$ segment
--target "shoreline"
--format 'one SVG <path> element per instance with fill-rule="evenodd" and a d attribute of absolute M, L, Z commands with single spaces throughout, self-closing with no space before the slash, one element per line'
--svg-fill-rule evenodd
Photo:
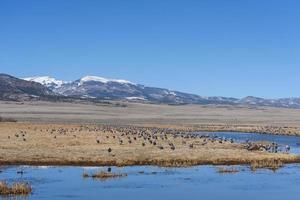
<path fill-rule="evenodd" d="M 229 125 L 223 124 L 211 124 L 187 125 L 176 126 L 172 125 L 157 125 L 141 124 L 143 125 L 138 124 L 134 124 L 134 125 L 144 127 L 148 127 L 150 128 L 155 127 L 159 127 L 164 128 L 171 127 L 180 130 L 186 130 L 189 132 L 209 132 L 207 133 L 219 132 L 250 133 L 273 135 L 289 136 L 300 137 L 300 129 L 297 127 L 274 126 L 264 125 L 260 125 L 238 124 Z"/>
<path fill-rule="evenodd" d="M 283 158 L 279 158 L 258 159 L 237 161 L 231 160 L 210 161 L 192 160 L 182 160 L 178 159 L 174 160 L 160 160 L 138 161 L 133 160 L 129 161 L 124 161 L 124 163 L 120 163 L 112 161 L 110 162 L 104 162 L 82 161 L 25 161 L 0 161 L 0 166 L 45 166 L 70 167 L 74 166 L 79 167 L 119 167 L 142 166 L 147 166 L 179 168 L 210 165 L 208 166 L 219 166 L 223 165 L 228 166 L 247 165 L 251 165 L 251 163 L 259 161 L 279 161 L 285 164 L 300 164 L 300 156 L 296 156 L 293 158 L 289 158 L 287 159 Z"/>

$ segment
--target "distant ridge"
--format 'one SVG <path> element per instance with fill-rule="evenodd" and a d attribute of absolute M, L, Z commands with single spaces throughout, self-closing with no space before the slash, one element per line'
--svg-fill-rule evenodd
<path fill-rule="evenodd" d="M 250 96 L 241 99 L 225 97 L 206 97 L 194 94 L 190 94 L 167 89 L 146 86 L 121 79 L 110 79 L 97 76 L 86 76 L 74 81 L 70 81 L 58 80 L 49 76 L 39 76 L 20 79 L 6 74 L 0 74 L 0 100 L 11 100 L 52 99 L 59 100 L 67 98 L 73 99 L 98 100 L 114 100 L 168 104 L 180 105 L 181 104 L 200 104 L 204 105 L 209 104 L 219 105 L 264 106 L 290 108 L 300 108 L 300 98 L 267 99 Z"/>
<path fill-rule="evenodd" d="M 16 100 L 20 99 L 27 100 L 39 97 L 43 97 L 55 95 L 56 94 L 46 87 L 38 83 L 34 82 L 27 81 L 5 74 L 0 74 L 0 98 L 3 100 Z"/>
<path fill-rule="evenodd" d="M 97 76 L 85 76 L 77 80 L 70 82 L 60 80 L 47 76 L 41 76 L 43 77 L 25 78 L 22 79 L 40 83 L 47 87 L 57 94 L 60 95 L 76 98 L 83 98 L 111 100 L 118 100 L 135 101 L 157 103 L 180 104 L 208 104 L 212 103 L 223 104 L 231 104 L 238 99 L 222 97 L 202 97 L 198 95 L 191 94 L 160 88 L 144 86 L 144 85 L 134 83 L 130 81 L 121 79 L 113 79 L 105 78 Z"/>

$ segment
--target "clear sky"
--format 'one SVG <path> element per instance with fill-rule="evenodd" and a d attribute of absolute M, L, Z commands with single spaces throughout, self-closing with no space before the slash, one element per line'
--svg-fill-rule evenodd
<path fill-rule="evenodd" d="M 224 96 L 241 97 L 250 95 L 270 98 L 300 96 L 300 0 L 135 0 L 0 0 L 0 72 L 6 73 L 19 77 L 42 75 L 49 75 L 60 79 L 73 80 L 85 75 L 96 75 L 111 78 L 120 78 L 147 85 L 161 87 L 208 96 Z"/>

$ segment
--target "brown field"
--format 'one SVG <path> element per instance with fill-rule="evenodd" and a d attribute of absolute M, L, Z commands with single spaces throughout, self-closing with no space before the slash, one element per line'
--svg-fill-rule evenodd
<path fill-rule="evenodd" d="M 12 119 L 17 119 L 18 123 L 6 122 L 0 122 L 0 164 L 62 165 L 115 165 L 119 166 L 130 165 L 186 166 L 204 164 L 244 164 L 268 162 L 288 163 L 300 162 L 299 156 L 281 153 L 271 153 L 260 151 L 250 151 L 246 149 L 242 145 L 228 142 L 218 143 L 209 142 L 204 145 L 205 141 L 201 138 L 175 138 L 168 134 L 168 139 L 158 138 L 153 145 L 142 137 L 133 139 L 133 135 L 122 135 L 122 131 L 104 131 L 103 125 L 109 124 L 115 127 L 126 125 L 133 125 L 137 127 L 150 127 L 167 128 L 179 131 L 201 130 L 208 131 L 236 131 L 270 133 L 277 134 L 300 135 L 300 110 L 294 109 L 265 108 L 222 106 L 212 106 L 188 105 L 178 106 L 115 102 L 110 104 L 78 103 L 18 102 L 0 102 L 0 116 Z M 171 148 L 170 143 L 175 147 Z"/>
<path fill-rule="evenodd" d="M 149 138 L 139 137 L 130 133 L 134 128 L 126 129 L 128 134 L 117 128 L 110 128 L 107 130 L 102 125 L 82 125 L 60 124 L 45 124 L 19 123 L 1 123 L 0 126 L 0 164 L 20 164 L 43 165 L 77 165 L 94 166 L 114 165 L 118 166 L 133 165 L 186 166 L 204 164 L 249 164 L 258 161 L 279 160 L 284 163 L 300 162 L 300 156 L 282 153 L 271 153 L 260 151 L 249 151 L 241 144 L 232 143 L 228 141 L 223 143 L 206 141 L 202 138 L 191 138 L 175 137 L 169 133 L 164 134 L 164 137 L 158 136 L 156 140 L 151 138 L 151 144 Z"/>
<path fill-rule="evenodd" d="M 87 123 L 127 125 L 129 124 L 143 126 L 178 127 L 183 127 L 194 128 L 198 130 L 211 131 L 234 131 L 253 132 L 296 135 L 300 135 L 300 109 L 291 109 L 260 107 L 216 106 L 212 105 L 205 106 L 201 105 L 187 105 L 177 106 L 148 104 L 117 102 L 113 102 L 109 104 L 105 103 L 101 104 L 89 103 L 61 103 L 39 102 L 8 102 L 0 101 L 0 116 L 13 119 L 20 121 L 39 123 L 81 123 L 79 124 Z"/>

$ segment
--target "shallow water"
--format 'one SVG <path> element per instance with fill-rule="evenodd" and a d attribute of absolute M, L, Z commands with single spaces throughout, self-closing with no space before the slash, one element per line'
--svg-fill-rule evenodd
<path fill-rule="evenodd" d="M 84 170 L 92 171 L 97 170 L 108 170 L 104 167 L 83 169 L 82 167 L 24 167 L 19 166 L 6 168 L 0 175 L 2 179 L 10 181 L 23 180 L 28 181 L 33 185 L 34 193 L 27 199 L 45 199 L 49 200 L 64 199 L 126 199 L 130 200 L 135 199 L 144 199 L 148 200 L 159 199 L 204 199 L 208 200 L 227 199 L 241 199 L 245 200 L 262 199 L 271 199 L 275 200 L 290 199 L 297 199 L 300 195 L 300 165 L 289 165 L 275 172 L 268 170 L 259 170 L 255 172 L 251 172 L 248 166 L 237 166 L 240 172 L 233 174 L 219 174 L 214 166 L 200 166 L 188 168 L 170 168 L 148 167 L 129 167 L 119 168 L 113 167 L 111 171 L 116 172 L 128 173 L 127 177 L 103 181 L 83 178 L 82 174 Z M 21 168 L 25 173 L 22 175 L 16 174 Z"/>
<path fill-rule="evenodd" d="M 122 168 L 112 167 L 112 172 L 119 173 L 127 173 L 129 176 L 116 179 L 111 179 L 103 181 L 86 178 L 82 176 L 84 171 L 91 172 L 102 170 L 106 171 L 107 167 L 92 168 L 74 167 L 44 167 L 12 166 L 0 168 L 0 180 L 6 180 L 11 183 L 17 181 L 26 181 L 31 183 L 33 188 L 33 193 L 27 199 L 65 200 L 76 199 L 99 199 L 148 200 L 173 199 L 171 200 L 192 199 L 219 200 L 236 199 L 241 200 L 265 199 L 280 200 L 299 199 L 300 195 L 300 164 L 289 164 L 275 172 L 264 169 L 253 172 L 246 166 L 234 166 L 240 171 L 235 174 L 219 174 L 215 166 L 201 166 L 186 168 L 164 168 L 145 166 L 126 167 Z M 291 146 L 294 153 L 300 153 L 300 137 L 265 135 L 261 134 L 239 133 L 197 133 L 200 134 L 209 135 L 213 134 L 220 137 L 232 138 L 238 142 L 243 142 L 248 139 L 251 141 L 268 141 Z M 24 174 L 16 173 L 24 170 Z"/>
<path fill-rule="evenodd" d="M 244 142 L 247 140 L 254 142 L 257 141 L 266 141 L 273 142 L 277 143 L 283 147 L 287 146 L 288 144 L 291 148 L 290 154 L 291 153 L 300 154 L 300 137 L 298 136 L 291 136 L 277 135 L 267 134 L 251 133 L 231 132 L 214 132 L 210 133 L 206 132 L 198 132 L 197 134 L 201 135 L 214 136 L 229 138 L 233 138 L 235 142 Z"/>

